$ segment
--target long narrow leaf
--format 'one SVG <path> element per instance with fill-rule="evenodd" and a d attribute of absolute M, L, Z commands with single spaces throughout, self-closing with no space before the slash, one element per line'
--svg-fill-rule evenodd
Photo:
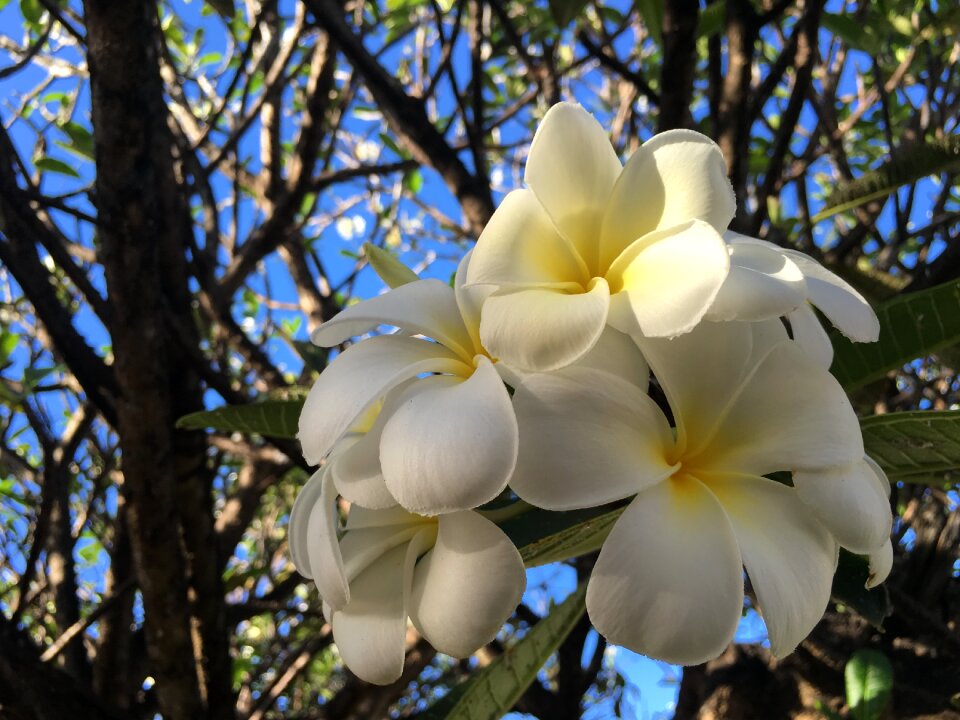
<path fill-rule="evenodd" d="M 892 481 L 933 483 L 960 482 L 960 411 L 935 412 L 931 411 L 894 413 L 867 418 L 861 422 L 865 447 L 869 455 L 881 466 Z"/>
<path fill-rule="evenodd" d="M 289 439 L 295 439 L 297 433 L 299 416 L 303 405 L 303 398 L 289 400 L 270 400 L 237 406 L 226 406 L 210 411 L 203 411 L 190 414 L 180 418 L 177 422 L 177 427 L 183 429 L 210 429 L 226 432 L 236 432 L 261 435 Z"/>

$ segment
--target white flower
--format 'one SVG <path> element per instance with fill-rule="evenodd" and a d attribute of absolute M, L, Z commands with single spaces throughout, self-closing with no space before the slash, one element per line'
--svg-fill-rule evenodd
<path fill-rule="evenodd" d="M 828 336 L 811 308 L 815 306 L 846 336 L 855 342 L 875 342 L 879 336 L 879 321 L 871 306 L 852 286 L 805 254 L 780 247 L 765 241 L 728 231 L 724 235 L 730 254 L 730 272 L 707 315 L 707 319 L 717 321 L 735 320 L 756 321 L 783 316 L 789 321 L 794 340 L 824 367 L 829 367 L 833 358 L 833 348 Z"/>
<path fill-rule="evenodd" d="M 549 509 L 562 510 L 603 504 L 635 495 L 606 540 L 590 579 L 586 606 L 596 628 L 612 642 L 669 662 L 694 665 L 719 655 L 732 638 L 742 611 L 744 566 L 764 614 L 774 655 L 788 654 L 819 620 L 828 602 L 840 543 L 859 551 L 880 552 L 891 525 L 890 505 L 877 503 L 878 478 L 862 460 L 864 453 L 858 422 L 843 391 L 830 375 L 789 341 L 779 320 L 765 323 L 703 323 L 691 333 L 672 339 L 643 339 L 640 345 L 666 396 L 675 421 L 675 435 L 661 409 L 639 388 L 609 373 L 576 367 L 527 377 L 513 397 L 520 430 L 520 451 L 512 487 L 525 501 Z M 793 472 L 795 489 L 762 476 L 785 469 Z M 879 554 L 874 565 L 881 572 Z"/>
<path fill-rule="evenodd" d="M 497 290 L 483 303 L 480 336 L 490 353 L 519 368 L 544 371 L 569 365 L 595 345 L 607 323 L 624 333 L 669 337 L 688 332 L 703 318 L 727 274 L 730 260 L 721 234 L 735 213 L 735 200 L 719 148 L 705 136 L 684 129 L 662 133 L 647 141 L 623 168 L 600 124 L 577 104 L 560 103 L 548 112 L 536 133 L 525 170 L 526 189 L 511 192 L 495 212 L 475 247 L 466 281 L 472 285 L 489 285 Z"/>
<path fill-rule="evenodd" d="M 340 540 L 335 487 L 326 467 L 315 474 L 300 492 L 291 514 L 289 528 L 291 554 L 299 572 L 316 583 L 342 659 L 355 674 L 369 682 L 385 685 L 399 678 L 404 664 L 407 618 L 437 650 L 458 658 L 468 657 L 494 637 L 520 601 L 526 582 L 522 559 L 514 546 L 498 527 L 478 513 L 467 511 L 432 517 L 415 516 L 398 507 L 372 510 L 352 505 Z"/>

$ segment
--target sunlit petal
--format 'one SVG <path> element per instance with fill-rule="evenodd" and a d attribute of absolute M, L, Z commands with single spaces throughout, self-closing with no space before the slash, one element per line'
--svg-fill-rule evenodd
<path fill-rule="evenodd" d="M 484 304 L 480 331 L 483 344 L 492 355 L 521 369 L 543 371 L 556 369 L 573 363 L 593 348 L 604 329 L 610 297 L 607 283 L 600 278 L 589 291 L 573 294 L 548 289 L 533 289 L 493 295 Z"/>
<path fill-rule="evenodd" d="M 475 512 L 459 512 L 440 517 L 436 544 L 419 562 L 415 570 L 409 612 L 414 625 L 437 650 L 457 658 L 467 657 L 492 639 L 519 603 L 526 584 L 525 572 L 520 555 L 509 539 L 496 525 Z"/>
<path fill-rule="evenodd" d="M 742 565 L 736 537 L 724 510 L 714 496 L 695 478 L 662 482 L 642 492 L 624 511 L 604 544 L 589 582 L 586 601 L 589 617 L 598 631 L 610 642 L 667 662 L 691 666 L 718 657 L 732 640 L 740 617 L 743 601 Z"/>
<path fill-rule="evenodd" d="M 747 244 L 730 244 L 729 248 L 730 258 L 730 272 L 720 289 L 706 317 L 715 321 L 758 321 L 785 315 L 805 303 L 808 294 L 803 274 L 797 266 L 781 252 L 762 246 Z"/>
<path fill-rule="evenodd" d="M 665 458 L 672 439 L 665 417 L 643 390 L 625 380 L 597 370 L 571 367 L 557 372 L 531 375 L 515 390 L 514 403 L 520 434 L 520 451 L 511 486 L 518 495 L 531 504 L 551 510 L 563 510 L 600 505 L 627 497 L 669 475 L 672 467 Z"/>
<path fill-rule="evenodd" d="M 829 337 L 810 305 L 805 303 L 795 310 L 787 314 L 786 318 L 790 324 L 792 337 L 800 348 L 819 365 L 825 369 L 829 369 L 833 360 L 833 347 Z"/>
<path fill-rule="evenodd" d="M 494 499 L 506 486 L 517 458 L 517 425 L 509 395 L 494 367 L 486 358 L 480 357 L 476 371 L 467 381 L 441 376 L 426 377 L 413 385 L 399 408 L 390 418 L 384 428 L 380 448 L 380 458 L 386 483 L 391 493 L 403 507 L 423 515 L 429 515 L 473 508 Z"/>

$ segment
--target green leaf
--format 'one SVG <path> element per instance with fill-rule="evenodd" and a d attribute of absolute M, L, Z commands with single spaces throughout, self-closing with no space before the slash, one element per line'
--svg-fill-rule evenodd
<path fill-rule="evenodd" d="M 523 514 L 505 521 L 500 526 L 518 549 L 527 567 L 534 567 L 579 556 L 599 549 L 626 505 L 618 507 L 607 505 L 599 507 L 565 512 L 553 512 L 534 508 Z"/>
<path fill-rule="evenodd" d="M 404 174 L 402 181 L 403 186 L 414 195 L 415 195 L 421 191 L 423 184 L 423 176 L 419 169 L 416 168 Z"/>
<path fill-rule="evenodd" d="M 861 424 L 866 452 L 881 466 L 891 481 L 934 483 L 939 482 L 960 482 L 960 411 L 918 411 L 879 415 L 864 419 Z"/>
<path fill-rule="evenodd" d="M 877 36 L 873 34 L 870 28 L 848 15 L 844 14 L 824 13 L 821 22 L 823 27 L 846 43 L 850 48 L 863 51 L 875 55 L 882 51 L 882 44 Z"/>
<path fill-rule="evenodd" d="M 812 219 L 815 223 L 839 213 L 887 196 L 896 191 L 899 187 L 960 166 L 960 135 L 951 135 L 946 138 L 931 140 L 897 150 L 878 168 L 868 172 L 852 182 L 842 185 L 832 192 L 828 198 L 824 209 Z"/>
<path fill-rule="evenodd" d="M 419 280 L 418 276 L 409 268 L 401 262 L 390 252 L 368 242 L 364 244 L 363 249 L 370 265 L 386 285 L 391 288 L 395 288 L 405 284 Z"/>
<path fill-rule="evenodd" d="M 38 170 L 56 173 L 76 178 L 80 177 L 79 173 L 72 167 L 63 161 L 50 157 L 43 157 L 36 161 L 35 165 Z"/>
<path fill-rule="evenodd" d="M 697 33 L 700 38 L 709 37 L 723 31 L 725 22 L 726 6 L 726 2 L 715 2 L 702 9 L 699 15 Z"/>
<path fill-rule="evenodd" d="M 538 672 L 579 621 L 585 610 L 586 583 L 582 583 L 569 597 L 535 625 L 523 638 L 488 665 L 452 690 L 426 711 L 415 716 L 419 720 L 495 720 L 508 712 L 525 691 L 536 679 Z"/>
<path fill-rule="evenodd" d="M 586 0 L 549 0 L 549 7 L 555 21 L 560 28 L 564 28 L 576 19 L 586 5 Z"/>
<path fill-rule="evenodd" d="M 662 0 L 636 0 L 635 4 L 640 14 L 646 28 L 651 37 L 656 41 L 658 45 L 661 44 L 663 19 L 663 4 Z"/>
<path fill-rule="evenodd" d="M 207 0 L 207 4 L 213 8 L 219 16 L 229 23 L 234 17 L 235 13 L 234 0 Z"/>
<path fill-rule="evenodd" d="M 830 371 L 848 392 L 883 377 L 889 370 L 901 367 L 911 361 L 960 342 L 960 281 L 953 281 L 924 291 L 901 295 L 881 305 L 877 311 L 881 326 L 879 340 L 875 343 L 853 343 L 834 330 L 830 333 L 835 355 Z"/>
<path fill-rule="evenodd" d="M 879 720 L 890 699 L 893 683 L 893 670 L 890 662 L 884 654 L 875 650 L 864 649 L 856 651 L 848 662 L 844 670 L 847 703 L 852 720 Z"/>
<path fill-rule="evenodd" d="M 89 130 L 74 122 L 69 122 L 61 126 L 61 130 L 70 138 L 70 143 L 57 142 L 57 144 L 67 150 L 76 154 L 85 159 L 94 160 L 94 147 L 93 138 Z"/>
<path fill-rule="evenodd" d="M 32 25 L 38 25 L 43 15 L 44 9 L 38 0 L 20 0 L 20 10 L 23 17 L 26 22 Z"/>
<path fill-rule="evenodd" d="M 328 357 L 328 349 L 319 347 L 309 342 L 295 340 L 291 342 L 307 367 L 317 372 L 321 372 L 326 368 Z"/>
<path fill-rule="evenodd" d="M 19 335 L 9 331 L 5 330 L 0 332 L 0 367 L 5 364 L 15 349 L 19 341 Z"/>
<path fill-rule="evenodd" d="M 855 555 L 841 548 L 837 570 L 833 579 L 831 594 L 834 601 L 850 607 L 874 626 L 880 627 L 883 621 L 892 611 L 888 592 L 885 586 L 881 585 L 870 589 L 866 588 L 866 583 L 869 576 L 869 564 L 866 557 Z"/>
<path fill-rule="evenodd" d="M 214 410 L 197 412 L 181 417 L 176 424 L 177 428 L 188 430 L 210 429 L 225 432 L 255 433 L 267 436 L 289 439 L 296 439 L 299 415 L 303 406 L 303 399 L 291 399 L 289 400 L 268 400 L 237 406 L 225 406 Z"/>

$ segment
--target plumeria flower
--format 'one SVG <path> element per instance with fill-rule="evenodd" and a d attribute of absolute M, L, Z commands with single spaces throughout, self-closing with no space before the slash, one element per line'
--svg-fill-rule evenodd
<path fill-rule="evenodd" d="M 549 109 L 534 137 L 524 175 L 527 188 L 508 193 L 478 240 L 467 275 L 468 283 L 496 288 L 482 306 L 480 338 L 491 354 L 520 369 L 544 371 L 568 366 L 591 349 L 607 324 L 624 333 L 669 337 L 688 332 L 703 318 L 727 275 L 730 260 L 721 234 L 735 214 L 735 199 L 719 146 L 701 134 L 687 130 L 668 131 L 651 138 L 622 166 L 601 125 L 579 105 L 564 102 Z"/>
<path fill-rule="evenodd" d="M 470 255 L 461 263 L 454 289 L 437 280 L 418 280 L 350 307 L 316 330 L 311 339 L 319 345 L 331 346 L 384 324 L 399 327 L 406 333 L 365 339 L 347 349 L 325 369 L 309 394 L 300 418 L 299 435 L 306 461 L 317 465 L 340 439 L 345 441 L 340 452 L 329 460 L 339 494 L 367 508 L 385 508 L 398 503 L 409 511 L 427 515 L 475 508 L 495 498 L 505 488 L 515 464 L 518 444 L 516 422 L 505 381 L 515 386 L 522 374 L 491 357 L 479 340 L 481 290 L 465 288 L 463 279 Z M 647 367 L 634 340 L 610 328 L 580 363 L 633 377 L 646 388 Z"/>
<path fill-rule="evenodd" d="M 375 510 L 352 505 L 341 536 L 338 518 L 337 493 L 326 465 L 307 482 L 294 504 L 289 525 L 291 555 L 298 571 L 316 584 L 343 662 L 359 677 L 371 683 L 388 684 L 400 678 L 404 663 L 408 616 L 417 630 L 439 651 L 462 659 L 492 640 L 520 601 L 526 582 L 522 559 L 513 544 L 498 527 L 477 512 L 464 511 L 432 517 L 410 514 L 398 506 Z"/>
<path fill-rule="evenodd" d="M 879 321 L 869 303 L 850 285 L 809 256 L 800 252 L 782 248 L 769 242 L 728 231 L 724 235 L 730 255 L 730 272 L 706 317 L 716 321 L 760 321 L 775 317 L 784 317 L 789 321 L 794 340 L 824 367 L 829 368 L 833 358 L 833 348 L 829 338 L 810 306 L 815 306 L 848 338 L 857 342 L 875 342 L 879 336 Z"/>
<path fill-rule="evenodd" d="M 742 611 L 744 589 L 741 569 L 745 566 L 767 625 L 772 651 L 779 656 L 789 653 L 820 619 L 828 602 L 840 544 L 859 551 L 881 551 L 891 527 L 891 512 L 864 452 L 858 421 L 843 391 L 831 375 L 790 342 L 779 320 L 765 323 L 704 323 L 690 333 L 673 339 L 642 339 L 641 347 L 666 396 L 676 427 L 646 393 L 619 377 L 598 370 L 574 368 L 528 376 L 514 394 L 520 434 L 520 451 L 512 487 L 526 502 L 555 511 L 594 506 L 636 496 L 625 508 L 604 544 L 590 579 L 586 602 L 591 621 L 609 641 L 675 664 L 696 664 L 718 656 L 732 639 Z M 784 470 L 793 472 L 794 488 L 763 476 Z"/>

